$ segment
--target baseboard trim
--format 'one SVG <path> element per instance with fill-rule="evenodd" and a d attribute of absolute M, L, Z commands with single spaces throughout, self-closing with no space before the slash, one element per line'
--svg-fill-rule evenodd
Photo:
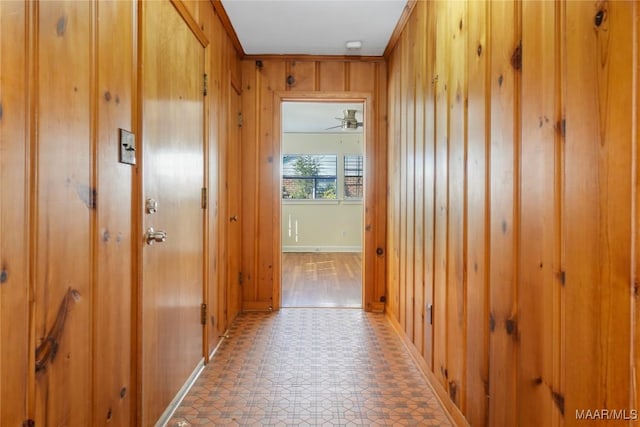
<path fill-rule="evenodd" d="M 244 301 L 242 304 L 242 311 L 273 311 L 272 303 L 269 301 Z"/>
<path fill-rule="evenodd" d="M 385 303 L 383 302 L 374 302 L 370 304 L 370 311 L 374 313 L 384 313 L 385 311 Z"/>
<path fill-rule="evenodd" d="M 197 379 L 200 375 L 204 368 L 204 358 L 201 359 L 192 373 L 173 399 L 155 424 L 156 427 L 165 427 Z"/>
<path fill-rule="evenodd" d="M 205 368 L 204 360 L 202 358 L 190 376 L 178 392 L 172 401 L 155 424 L 155 427 L 165 427 L 173 416 L 175 412 Z M 209 356 L 210 361 L 218 350 L 227 335 L 228 329 L 211 352 Z"/>
<path fill-rule="evenodd" d="M 341 252 L 362 252 L 362 246 L 283 246 L 282 251 L 287 253 L 292 252 L 317 252 L 321 253 L 326 252 L 330 253 Z"/>
<path fill-rule="evenodd" d="M 440 384 L 422 356 L 417 350 L 413 344 L 406 335 L 397 320 L 387 311 L 386 316 L 395 332 L 401 339 L 404 346 L 407 350 L 421 373 L 433 391 L 435 396 L 444 408 L 451 422 L 455 425 L 461 427 L 470 427 L 470 425 L 458 407 L 451 401 L 445 388 Z"/>

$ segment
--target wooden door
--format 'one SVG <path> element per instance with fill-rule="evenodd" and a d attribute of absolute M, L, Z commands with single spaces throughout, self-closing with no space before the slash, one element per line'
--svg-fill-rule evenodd
<path fill-rule="evenodd" d="M 240 111 L 241 105 L 240 92 L 232 86 L 229 97 L 230 112 L 229 119 L 229 142 L 226 153 L 227 163 L 226 203 L 227 209 L 228 227 L 226 228 L 227 250 L 228 257 L 226 262 L 227 276 L 227 290 L 225 294 L 227 298 L 225 309 L 227 325 L 232 321 L 240 310 L 241 286 L 240 270 L 241 236 L 240 214 L 241 204 L 240 194 L 241 190 L 240 158 L 241 154 L 241 115 Z"/>
<path fill-rule="evenodd" d="M 204 219 L 201 197 L 204 180 L 204 97 L 203 86 L 204 64 L 204 43 L 189 25 L 189 16 L 177 5 L 165 2 L 142 2 L 142 147 L 143 151 L 142 178 L 142 258 L 141 327 L 142 425 L 154 424 L 203 358 L 203 328 L 199 317 L 203 293 L 203 249 Z"/>

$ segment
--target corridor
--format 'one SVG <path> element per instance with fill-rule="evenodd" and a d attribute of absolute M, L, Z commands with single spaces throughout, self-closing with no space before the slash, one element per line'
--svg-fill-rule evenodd
<path fill-rule="evenodd" d="M 369 313 L 354 309 L 290 308 L 271 313 L 251 312 L 240 314 L 212 359 L 174 414 L 168 425 L 172 427 L 196 425 L 223 426 L 305 426 L 398 425 L 449 426 L 453 424 L 384 315 Z"/>

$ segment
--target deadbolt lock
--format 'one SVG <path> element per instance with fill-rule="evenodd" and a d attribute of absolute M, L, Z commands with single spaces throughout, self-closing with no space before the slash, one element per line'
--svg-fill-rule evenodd
<path fill-rule="evenodd" d="M 145 209 L 147 214 L 152 214 L 156 213 L 158 208 L 158 204 L 156 200 L 152 198 L 147 198 L 145 204 Z"/>

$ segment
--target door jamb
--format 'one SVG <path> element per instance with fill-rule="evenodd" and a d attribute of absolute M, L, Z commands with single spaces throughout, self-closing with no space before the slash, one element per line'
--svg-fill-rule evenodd
<path fill-rule="evenodd" d="M 374 145 L 370 142 L 374 134 L 373 119 L 373 110 L 372 95 L 367 92 L 308 92 L 304 91 L 296 92 L 279 91 L 274 93 L 273 135 L 274 139 L 274 144 L 277 149 L 276 155 L 279 160 L 282 155 L 281 103 L 286 102 L 304 101 L 329 102 L 362 103 L 364 116 L 363 138 L 364 142 L 363 153 L 365 159 L 374 154 Z M 273 243 L 274 263 L 272 298 L 272 308 L 278 311 L 281 307 L 281 290 L 282 286 L 281 257 L 282 244 L 281 239 L 281 229 L 282 215 L 281 210 L 280 171 L 278 166 L 278 174 L 274 173 L 274 185 L 278 190 L 274 192 L 274 198 L 273 202 L 277 213 L 274 223 L 272 239 Z M 374 306 L 374 294 L 375 278 L 366 275 L 367 270 L 366 265 L 368 252 L 375 253 L 375 242 L 371 240 L 371 247 L 367 247 L 367 236 L 366 213 L 368 186 L 373 185 L 374 179 L 367 179 L 368 173 L 366 166 L 369 160 L 365 160 L 363 176 L 363 198 L 362 271 L 362 310 L 371 311 Z"/>

